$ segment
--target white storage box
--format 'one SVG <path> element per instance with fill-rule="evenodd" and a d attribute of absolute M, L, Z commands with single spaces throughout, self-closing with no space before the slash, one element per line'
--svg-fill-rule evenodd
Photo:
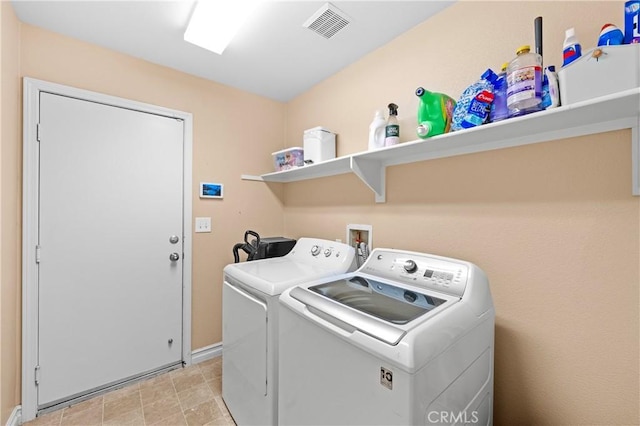
<path fill-rule="evenodd" d="M 276 171 L 280 171 L 287 170 L 294 168 L 299 167 L 304 165 L 304 150 L 299 147 L 293 147 L 272 153 L 273 158 L 274 162 L 274 167 Z"/>
<path fill-rule="evenodd" d="M 640 86 L 640 44 L 603 46 L 585 51 L 580 58 L 558 71 L 561 105 L 566 105 L 634 88 Z M 593 57 L 593 52 L 597 49 L 601 49 L 603 53 L 597 58 Z"/>
<path fill-rule="evenodd" d="M 316 164 L 336 157 L 336 135 L 330 131 L 321 127 L 316 127 L 304 131 L 304 144 L 305 162 Z"/>

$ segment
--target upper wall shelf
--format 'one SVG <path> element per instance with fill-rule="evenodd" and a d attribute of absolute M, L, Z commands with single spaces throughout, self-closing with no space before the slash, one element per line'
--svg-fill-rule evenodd
<path fill-rule="evenodd" d="M 460 131 L 437 136 L 424 140 L 417 140 L 373 151 L 366 151 L 312 165 L 284 171 L 264 174 L 260 176 L 243 175 L 242 179 L 275 182 L 290 182 L 336 175 L 353 172 L 368 186 L 374 191 L 376 202 L 385 202 L 385 175 L 386 167 L 396 165 L 530 144 L 630 128 L 632 131 L 633 195 L 640 195 L 640 175 L 639 171 L 640 155 L 640 87 L 629 90 L 577 103 Z"/>

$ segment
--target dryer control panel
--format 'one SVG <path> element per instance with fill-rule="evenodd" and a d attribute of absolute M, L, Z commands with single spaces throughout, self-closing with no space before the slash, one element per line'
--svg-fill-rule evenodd
<path fill-rule="evenodd" d="M 421 253 L 387 249 L 375 249 L 360 270 L 368 274 L 384 278 L 408 283 L 415 286 L 427 288 L 444 293 L 461 297 L 464 293 L 471 270 L 470 263 L 459 260 Z"/>

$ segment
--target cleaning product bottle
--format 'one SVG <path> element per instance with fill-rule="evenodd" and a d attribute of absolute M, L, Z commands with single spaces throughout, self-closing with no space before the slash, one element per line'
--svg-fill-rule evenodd
<path fill-rule="evenodd" d="M 530 45 L 523 45 L 516 52 L 516 56 L 509 64 L 507 71 L 507 104 L 510 117 L 522 115 L 541 110 L 540 106 L 542 93 L 542 58 L 540 54 L 530 52 Z"/>
<path fill-rule="evenodd" d="M 419 99 L 419 103 L 417 117 L 418 124 L 417 129 L 417 135 L 421 138 L 426 138 L 440 134 L 446 133 L 450 130 L 451 120 L 456 103 L 451 97 L 441 93 L 430 92 L 419 86 L 415 92 Z"/>
<path fill-rule="evenodd" d="M 570 28 L 565 31 L 565 39 L 563 45 L 563 66 L 565 66 L 577 59 L 581 56 L 581 46 L 575 34 L 575 28 Z"/>
<path fill-rule="evenodd" d="M 546 73 L 547 69 L 545 67 L 542 78 L 543 77 L 541 97 L 541 101 L 540 105 L 541 109 L 547 109 L 551 104 L 551 100 L 549 90 L 549 84 L 547 72 Z"/>
<path fill-rule="evenodd" d="M 501 70 L 495 83 L 494 84 L 494 100 L 491 106 L 489 117 L 489 122 L 496 122 L 508 118 L 509 114 L 507 106 L 507 80 L 506 76 L 508 64 L 507 62 L 502 64 Z"/>
<path fill-rule="evenodd" d="M 548 106 L 544 107 L 547 109 L 557 107 L 561 104 L 560 103 L 559 80 L 554 65 L 550 65 L 545 68 L 545 76 L 548 81 L 548 94 L 550 102 Z"/>
<path fill-rule="evenodd" d="M 385 143 L 385 133 L 386 121 L 381 110 L 376 110 L 374 118 L 370 125 L 369 130 L 369 138 L 368 149 L 373 150 L 378 149 L 384 147 Z"/>
<path fill-rule="evenodd" d="M 487 121 L 491 104 L 494 98 L 493 91 L 495 90 L 493 85 L 497 79 L 497 75 L 491 69 L 487 69 L 482 75 L 480 79 L 465 89 L 457 103 L 453 115 L 451 128 L 455 131 L 480 125 Z"/>
<path fill-rule="evenodd" d="M 389 112 L 389 117 L 387 123 L 385 127 L 385 137 L 384 146 L 392 146 L 398 144 L 400 141 L 400 132 L 399 125 L 397 117 L 398 110 L 398 106 L 393 103 L 388 104 Z"/>

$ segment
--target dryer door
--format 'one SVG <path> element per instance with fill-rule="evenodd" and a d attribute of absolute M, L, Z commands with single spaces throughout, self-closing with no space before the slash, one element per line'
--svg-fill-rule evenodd
<path fill-rule="evenodd" d="M 254 394 L 267 395 L 267 306 L 265 302 L 235 286 L 225 280 L 223 288 L 223 362 L 224 366 L 223 383 L 223 392 L 231 398 L 233 393 L 238 393 L 240 397 L 248 392 Z"/>

